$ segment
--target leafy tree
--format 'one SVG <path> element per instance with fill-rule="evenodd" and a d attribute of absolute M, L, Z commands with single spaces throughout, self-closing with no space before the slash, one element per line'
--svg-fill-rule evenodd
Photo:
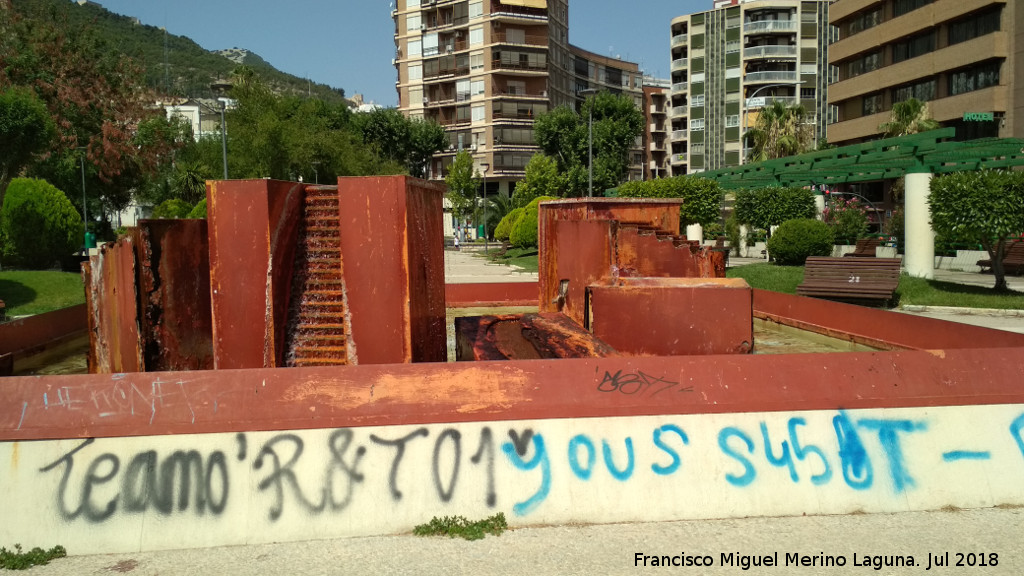
<path fill-rule="evenodd" d="M 29 163 L 33 156 L 47 149 L 55 133 L 54 124 L 45 106 L 30 89 L 14 87 L 0 93 L 0 206 L 2 206 L 7 188 L 13 178 Z"/>
<path fill-rule="evenodd" d="M 179 219 L 188 218 L 194 207 L 186 202 L 176 198 L 172 198 L 155 207 L 152 214 L 152 218 L 157 219 Z"/>
<path fill-rule="evenodd" d="M 734 206 L 734 213 L 738 222 L 766 230 L 770 230 L 772 226 L 777 226 L 788 220 L 803 218 L 814 218 L 816 211 L 814 196 L 810 190 L 801 188 L 769 187 L 757 189 L 737 191 Z"/>
<path fill-rule="evenodd" d="M 195 206 L 189 213 L 186 217 L 190 219 L 203 219 L 207 218 L 207 201 L 205 198 L 198 202 Z"/>
<path fill-rule="evenodd" d="M 0 219 L 0 245 L 4 249 L 3 258 L 16 266 L 34 269 L 47 269 L 71 256 L 74 251 L 82 246 L 84 236 L 81 218 L 63 192 L 43 180 L 18 178 L 11 181 Z"/>
<path fill-rule="evenodd" d="M 678 176 L 645 181 L 635 181 L 623 183 L 618 189 L 619 197 L 656 198 L 680 198 L 684 200 L 680 210 L 680 219 L 682 225 L 699 224 L 706 226 L 721 219 L 721 205 L 724 198 L 724 192 L 716 181 L 694 176 Z"/>
<path fill-rule="evenodd" d="M 446 182 L 448 190 L 446 197 L 452 205 L 453 216 L 460 221 L 473 212 L 473 208 L 476 204 L 476 194 L 480 184 L 475 172 L 473 158 L 468 151 L 463 150 L 457 154 L 446 178 Z"/>
<path fill-rule="evenodd" d="M 512 197 L 512 207 L 517 208 L 526 207 L 535 197 L 544 196 L 558 197 L 563 187 L 563 180 L 559 172 L 556 159 L 537 152 L 525 166 L 525 178 L 517 184 Z"/>
<path fill-rule="evenodd" d="M 410 175 L 417 177 L 424 177 L 431 158 L 433 154 L 447 147 L 449 140 L 443 128 L 435 122 L 420 119 L 410 120 L 395 108 L 385 108 L 362 114 L 356 114 L 357 127 L 361 131 L 363 142 L 371 146 L 381 157 L 406 167 Z"/>
<path fill-rule="evenodd" d="M 882 124 L 877 128 L 887 137 L 897 137 L 937 129 L 941 125 L 931 117 L 927 102 L 911 98 L 905 101 L 894 104 L 891 113 L 890 121 Z"/>
<path fill-rule="evenodd" d="M 443 127 L 433 121 L 418 119 L 412 119 L 410 125 L 410 131 L 409 148 L 406 159 L 410 175 L 419 178 L 426 178 L 426 170 L 434 153 L 445 149 L 449 143 L 449 139 Z"/>
<path fill-rule="evenodd" d="M 1024 203 L 1024 172 L 983 171 L 959 172 L 935 177 L 931 182 L 929 200 L 933 227 L 938 234 L 957 238 L 982 245 L 991 259 L 996 291 L 1008 290 L 1002 261 L 1006 251 L 1007 240 L 1024 231 L 1024 211 L 1020 210 Z"/>
<path fill-rule="evenodd" d="M 629 163 L 629 153 L 643 129 L 644 117 L 627 95 L 616 95 L 609 92 L 600 92 L 594 96 L 588 97 L 579 113 L 567 107 L 560 107 L 538 116 L 534 126 L 535 140 L 545 154 L 555 159 L 559 173 L 563 175 L 564 197 L 586 196 L 588 192 L 588 151 L 590 118 L 593 118 L 593 189 L 601 192 L 615 187 L 627 179 Z"/>
<path fill-rule="evenodd" d="M 480 221 L 485 225 L 488 238 L 496 236 L 496 228 L 507 214 L 512 211 L 512 200 L 506 196 L 498 194 L 484 200 L 483 204 L 486 206 L 486 210 L 482 211 Z"/>
<path fill-rule="evenodd" d="M 779 101 L 773 101 L 771 105 L 762 108 L 758 115 L 754 127 L 747 131 L 745 138 L 751 145 L 749 161 L 756 162 L 799 154 L 809 151 L 812 147 L 814 138 L 812 126 L 806 123 L 808 115 L 806 109 L 801 105 L 788 106 Z"/>

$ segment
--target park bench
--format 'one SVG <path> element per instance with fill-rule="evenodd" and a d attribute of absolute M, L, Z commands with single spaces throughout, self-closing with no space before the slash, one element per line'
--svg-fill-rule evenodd
<path fill-rule="evenodd" d="M 798 295 L 838 300 L 887 302 L 892 300 L 899 281 L 901 266 L 901 258 L 855 258 L 851 259 L 828 257 L 808 257 L 805 266 L 803 282 L 796 289 Z"/>
<path fill-rule="evenodd" d="M 1024 241 L 1014 241 L 1006 245 L 1003 262 L 1004 273 L 1020 275 L 1024 270 Z M 977 261 L 977 265 L 982 268 L 982 272 L 991 271 L 992 263 L 992 259 L 984 259 Z"/>
<path fill-rule="evenodd" d="M 857 241 L 854 251 L 846 254 L 843 256 L 850 257 L 870 257 L 872 258 L 876 256 L 876 248 L 881 245 L 881 240 L 877 237 L 873 237 L 869 238 L 864 238 Z"/>

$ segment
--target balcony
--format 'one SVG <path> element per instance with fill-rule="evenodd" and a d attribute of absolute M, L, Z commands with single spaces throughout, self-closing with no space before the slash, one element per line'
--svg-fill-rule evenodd
<path fill-rule="evenodd" d="M 768 45 L 766 46 L 757 46 L 749 47 L 744 50 L 744 57 L 749 59 L 752 58 L 788 58 L 797 56 L 797 47 L 788 45 Z"/>
<path fill-rule="evenodd" d="M 685 140 L 687 137 L 687 130 L 675 130 L 671 132 L 671 140 L 676 141 Z"/>
<path fill-rule="evenodd" d="M 663 104 L 651 104 L 649 107 L 649 113 L 652 115 L 665 114 L 665 108 Z"/>
<path fill-rule="evenodd" d="M 548 48 L 548 37 L 545 35 L 522 35 L 514 33 L 513 34 L 503 31 L 498 32 L 492 32 L 492 42 L 520 46 L 528 46 L 542 48 Z"/>
<path fill-rule="evenodd" d="M 519 60 L 515 61 L 503 58 L 499 60 L 492 60 L 492 70 L 503 70 L 527 72 L 547 73 L 547 68 L 546 62 L 530 61 Z"/>
<path fill-rule="evenodd" d="M 672 71 L 677 71 L 686 70 L 688 67 L 688 58 L 681 58 L 672 61 L 671 68 Z"/>
<path fill-rule="evenodd" d="M 664 151 L 665 147 L 665 141 L 654 141 L 650 143 L 650 152 L 659 152 Z"/>
<path fill-rule="evenodd" d="M 799 75 L 797 71 L 764 71 L 762 72 L 753 72 L 747 73 L 744 77 L 744 82 L 748 84 L 753 83 L 788 82 L 797 82 Z"/>
<path fill-rule="evenodd" d="M 746 22 L 744 25 L 744 34 L 773 33 L 793 33 L 797 32 L 797 21 L 793 20 L 764 20 L 766 21 Z"/>
<path fill-rule="evenodd" d="M 677 34 L 672 37 L 671 43 L 671 47 L 683 46 L 687 44 L 688 36 L 687 34 Z"/>
<path fill-rule="evenodd" d="M 688 82 L 681 82 L 672 84 L 672 93 L 681 92 L 687 92 L 688 88 Z"/>
<path fill-rule="evenodd" d="M 658 133 L 665 132 L 665 128 L 664 125 L 660 125 L 656 123 L 652 123 L 651 125 L 650 123 L 650 132 L 653 133 Z"/>
<path fill-rule="evenodd" d="M 493 91 L 493 95 L 516 98 L 534 98 L 547 99 L 547 90 L 526 90 L 504 87 L 506 88 L 495 87 Z"/>
<path fill-rule="evenodd" d="M 687 162 L 686 153 L 682 153 L 678 154 L 671 154 L 671 163 L 674 165 L 680 164 L 684 164 Z"/>
<path fill-rule="evenodd" d="M 688 116 L 688 108 L 685 106 L 677 106 L 672 108 L 672 116 L 675 118 Z"/>

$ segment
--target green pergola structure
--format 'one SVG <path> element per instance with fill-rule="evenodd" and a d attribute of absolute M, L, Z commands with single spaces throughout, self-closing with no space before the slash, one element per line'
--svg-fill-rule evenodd
<path fill-rule="evenodd" d="M 715 180 L 726 190 L 775 186 L 823 186 L 905 177 L 905 200 L 906 236 L 904 266 L 908 274 L 926 278 L 934 278 L 934 233 L 931 227 L 928 203 L 929 185 L 932 175 L 952 172 L 1024 166 L 1024 140 L 1014 138 L 984 139 L 962 142 L 947 141 L 955 136 L 955 128 L 945 128 L 916 134 L 880 140 L 700 173 L 699 176 Z"/>

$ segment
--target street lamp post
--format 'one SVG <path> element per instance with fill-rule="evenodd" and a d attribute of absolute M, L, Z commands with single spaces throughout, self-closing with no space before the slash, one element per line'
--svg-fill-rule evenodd
<path fill-rule="evenodd" d="M 87 220 L 87 204 L 86 195 L 85 172 L 84 166 L 85 148 L 81 148 L 82 153 L 80 157 L 83 201 L 83 224 L 84 228 L 83 239 L 84 254 L 88 255 L 88 233 L 89 235 Z"/>
<path fill-rule="evenodd" d="M 758 93 L 770 88 L 785 87 L 795 87 L 804 84 L 804 80 L 792 83 L 783 83 L 771 84 L 763 86 L 754 91 L 748 98 L 744 98 L 743 105 L 744 110 L 743 119 L 743 130 L 741 134 L 741 139 L 745 144 L 746 138 L 746 134 L 749 127 L 749 121 L 748 119 L 750 110 L 749 101 L 756 97 Z M 746 164 L 748 155 L 746 146 L 743 147 L 744 154 L 742 155 L 741 164 Z"/>
<path fill-rule="evenodd" d="M 227 102 L 226 98 L 218 98 L 221 104 L 221 121 L 222 143 L 222 153 L 223 163 L 224 181 L 229 179 L 228 171 L 227 154 L 226 118 L 225 114 Z"/>
<path fill-rule="evenodd" d="M 588 125 L 588 196 L 593 198 L 593 103 L 588 109 L 589 114 Z M 579 95 L 588 96 L 596 94 L 598 91 L 595 89 L 585 89 L 578 92 Z"/>
<path fill-rule="evenodd" d="M 480 163 L 483 179 L 482 183 L 483 211 L 483 228 L 485 243 L 485 255 L 487 255 L 489 251 L 489 241 L 487 227 L 487 187 L 486 174 L 490 167 L 489 163 Z"/>

